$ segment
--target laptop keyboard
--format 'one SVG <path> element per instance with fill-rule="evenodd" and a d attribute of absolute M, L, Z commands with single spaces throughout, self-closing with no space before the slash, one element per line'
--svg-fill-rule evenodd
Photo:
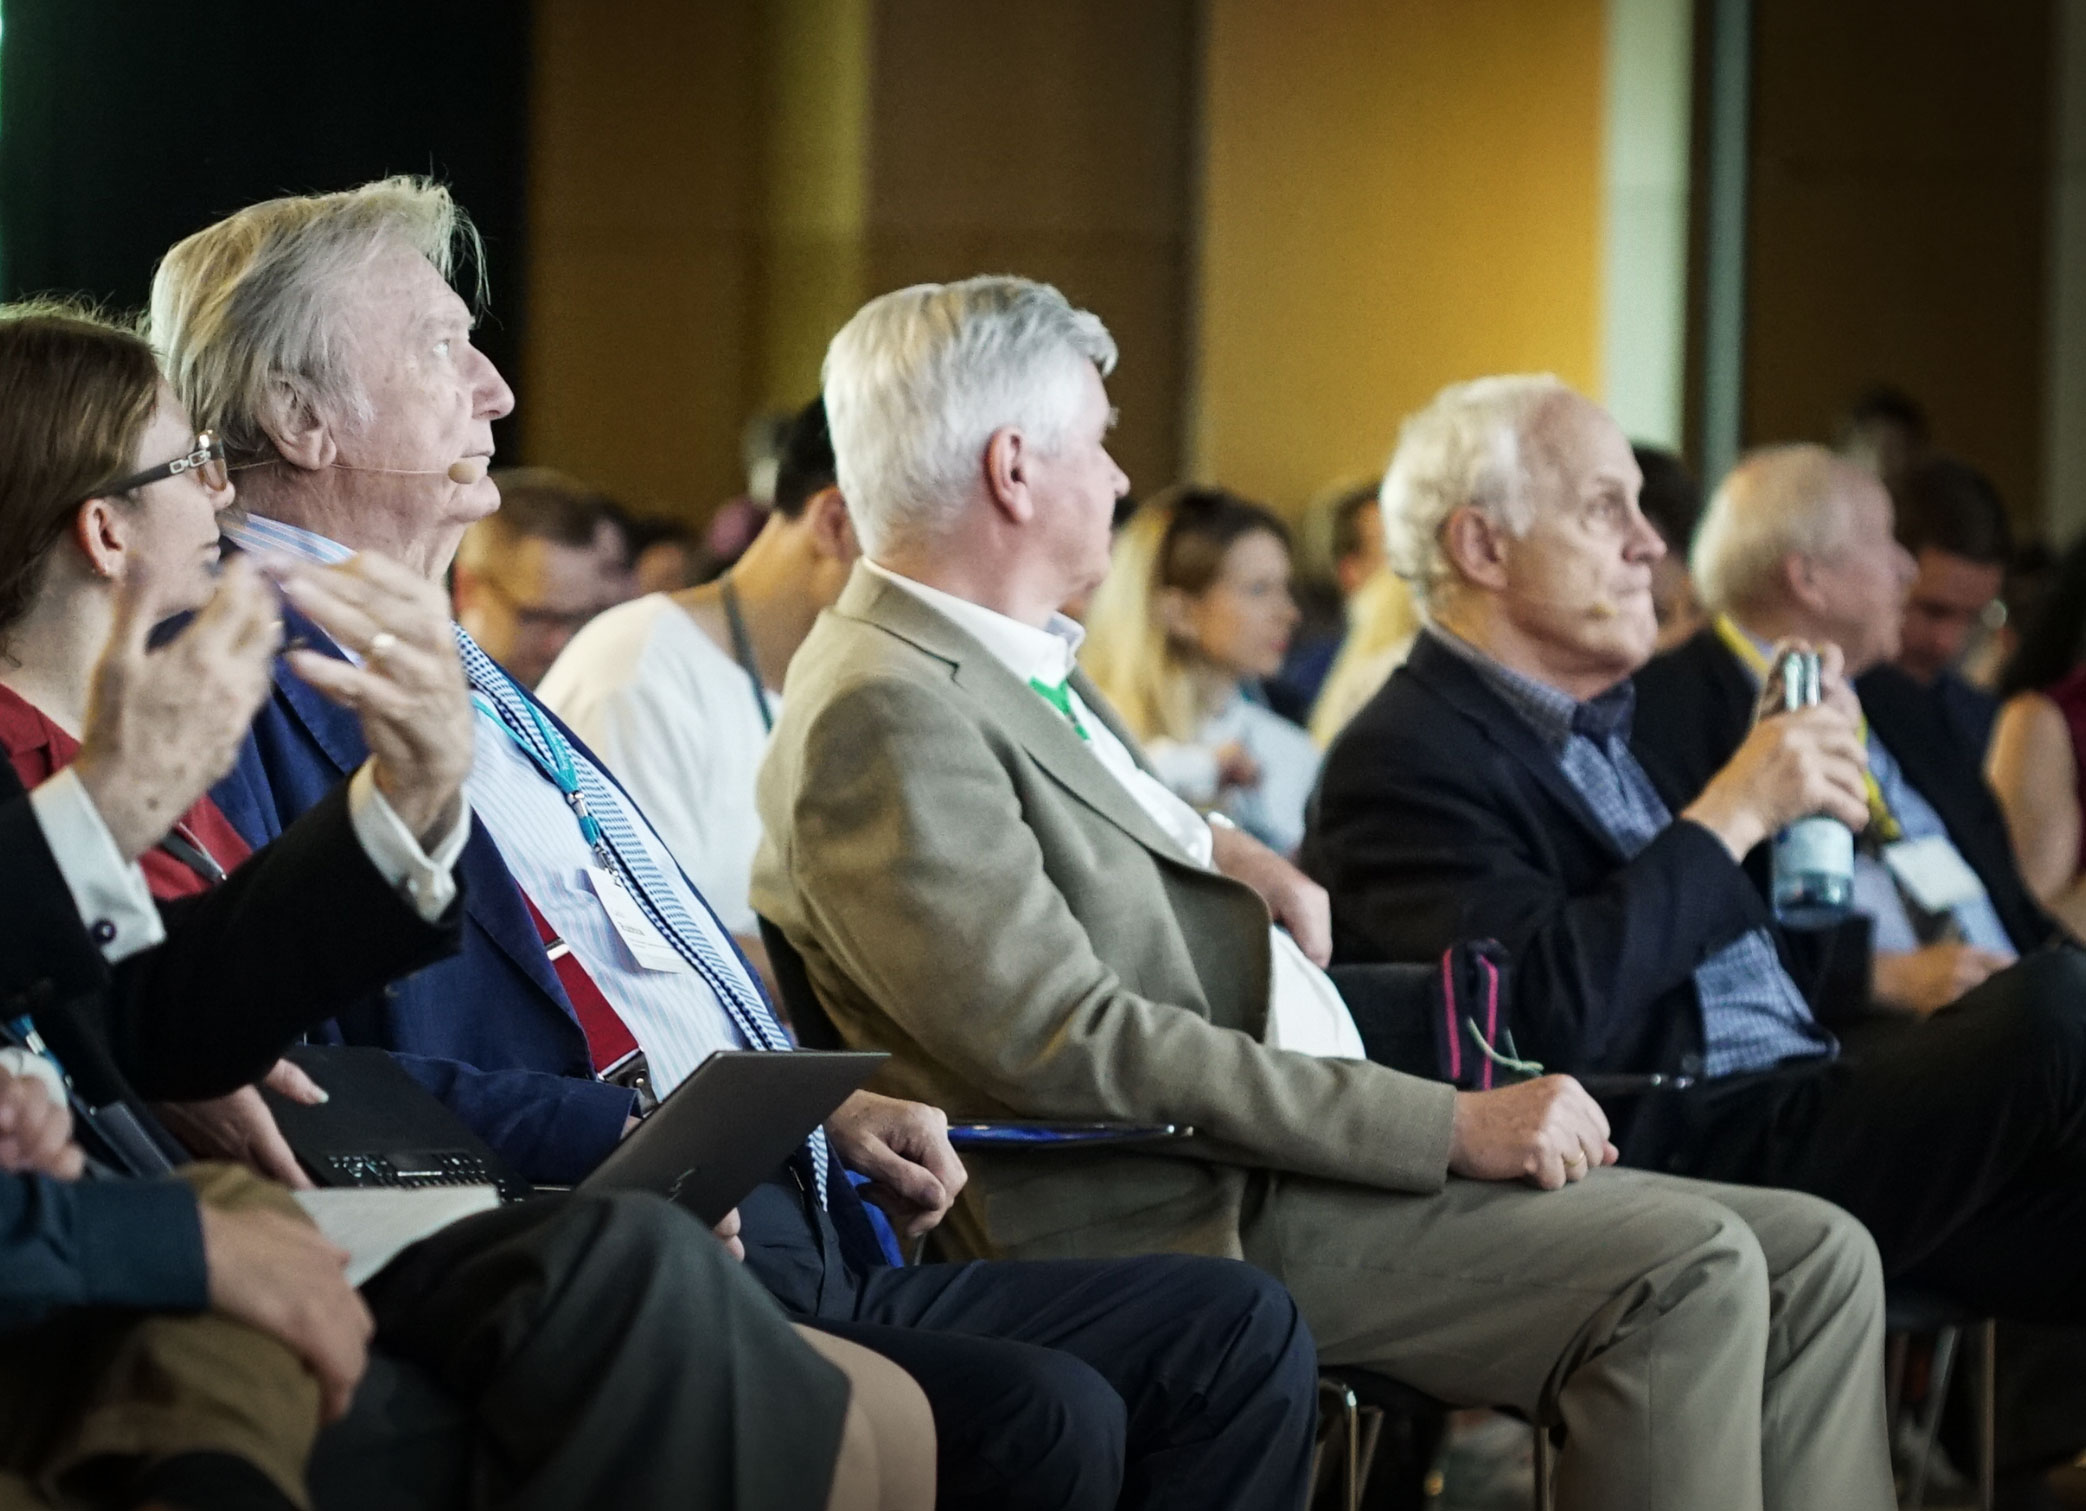
<path fill-rule="evenodd" d="M 441 1150 L 433 1151 L 400 1151 L 390 1154 L 336 1154 L 323 1158 L 325 1183 L 345 1186 L 410 1188 L 485 1184 L 500 1185 L 499 1179 L 480 1156 L 468 1151 Z"/>

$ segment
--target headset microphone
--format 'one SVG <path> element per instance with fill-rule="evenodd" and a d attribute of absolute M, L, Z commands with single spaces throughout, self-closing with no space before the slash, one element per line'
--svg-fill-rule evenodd
<path fill-rule="evenodd" d="M 332 464 L 336 469 L 388 475 L 413 476 L 439 476 L 461 486 L 471 486 L 483 479 L 488 469 L 487 458 L 473 455 L 464 457 L 441 469 L 401 469 L 357 466 L 338 462 Z"/>

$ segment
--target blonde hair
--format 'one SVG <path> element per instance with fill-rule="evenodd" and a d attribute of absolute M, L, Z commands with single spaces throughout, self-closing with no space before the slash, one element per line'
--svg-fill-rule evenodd
<path fill-rule="evenodd" d="M 1815 559 L 1831 555 L 1847 529 L 1843 481 L 1872 476 L 1820 445 L 1787 444 L 1758 449 L 1742 458 L 1715 491 L 1697 528 L 1689 563 L 1701 601 L 1712 614 L 1755 608 L 1780 592 L 1782 564 L 1790 554 Z"/>
<path fill-rule="evenodd" d="M 1422 623 L 1410 585 L 1387 568 L 1379 568 L 1356 590 L 1347 608 L 1347 634 L 1310 713 L 1309 732 L 1321 749 L 1329 747 L 1342 728 L 1365 706 L 1409 653 Z"/>
<path fill-rule="evenodd" d="M 1189 651 L 1168 630 L 1160 605 L 1163 593 L 1172 590 L 1198 597 L 1214 583 L 1233 544 L 1247 535 L 1265 531 L 1289 547 L 1288 529 L 1269 511 L 1220 489 L 1182 488 L 1162 493 L 1140 505 L 1115 537 L 1109 574 L 1092 597 L 1086 618 L 1087 635 L 1079 657 L 1083 668 L 1140 739 L 1193 740 L 1202 721 Z"/>
<path fill-rule="evenodd" d="M 198 426 L 217 432 L 234 462 L 272 457 L 269 423 L 280 423 L 301 406 L 329 416 L 369 419 L 368 399 L 354 380 L 346 360 L 348 334 L 338 312 L 343 281 L 391 242 L 401 242 L 423 256 L 449 281 L 462 261 L 474 268 L 474 300 L 482 306 L 485 290 L 482 244 L 468 217 L 444 186 L 429 179 L 398 175 L 332 194 L 282 197 L 250 206 L 182 240 L 165 255 L 153 277 L 148 326 L 176 393 Z"/>

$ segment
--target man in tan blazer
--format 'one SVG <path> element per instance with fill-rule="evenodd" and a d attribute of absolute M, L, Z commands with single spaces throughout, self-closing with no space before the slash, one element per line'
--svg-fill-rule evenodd
<path fill-rule="evenodd" d="M 1105 450 L 1114 344 L 1096 317 L 1021 279 L 905 289 L 872 302 L 835 338 L 824 386 L 841 482 L 867 558 L 796 657 L 758 793 L 765 831 L 753 900 L 802 953 L 817 994 L 851 1042 L 893 1052 L 886 1089 L 964 1114 L 1183 1122 L 1198 1134 L 1179 1149 L 982 1157 L 948 1231 L 966 1253 L 1026 1258 L 1184 1251 L 1247 1257 L 1292 1287 L 1329 1362 L 1370 1365 L 1450 1400 L 1510 1405 L 1567 1430 L 1558 1504 L 1580 1510 L 1891 1506 L 1880 1375 L 1881 1285 L 1873 1246 L 1856 1223 L 1820 1200 L 1616 1170 L 1602 1112 L 1573 1080 L 1553 1076 L 1495 1092 L 1462 1093 L 1363 1061 L 1354 1025 L 1321 970 L 1328 948 L 1326 895 L 1269 850 L 1180 806 L 1141 767 L 1132 741 L 1071 662 L 1079 630 L 1055 611 L 1106 573 L 1112 504 L 1129 486 Z"/>

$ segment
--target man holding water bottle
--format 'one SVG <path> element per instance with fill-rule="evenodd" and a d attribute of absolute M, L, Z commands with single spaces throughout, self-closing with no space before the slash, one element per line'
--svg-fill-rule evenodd
<path fill-rule="evenodd" d="M 1605 411 L 1553 379 L 1490 379 L 1448 390 L 1406 424 L 1382 494 L 1390 561 L 1421 597 L 1428 625 L 1411 658 L 1329 752 L 1303 860 L 1332 894 L 1336 959 L 1429 961 L 1463 940 L 1497 939 L 1509 954 L 1507 1011 L 1520 1057 L 1622 1088 L 1605 1099 L 1625 1164 L 1726 1181 L 1791 1187 L 1834 1199 L 1870 1227 L 1891 1280 L 1913 1282 L 1985 1312 L 2026 1320 L 2086 1321 L 2086 1017 L 2086 962 L 2070 954 L 2037 954 L 1983 982 L 1956 1008 L 1851 1054 L 1818 1019 L 1819 999 L 1842 975 L 1827 951 L 1797 949 L 1744 860 L 1794 822 L 1822 813 L 1857 832 L 1870 825 L 1869 762 L 1838 647 L 1820 646 L 1818 703 L 1757 718 L 1729 757 L 1696 792 L 1665 791 L 1631 751 L 1635 674 L 1653 655 L 1650 571 L 1665 549 L 1636 506 L 1641 479 L 1622 433 Z"/>

